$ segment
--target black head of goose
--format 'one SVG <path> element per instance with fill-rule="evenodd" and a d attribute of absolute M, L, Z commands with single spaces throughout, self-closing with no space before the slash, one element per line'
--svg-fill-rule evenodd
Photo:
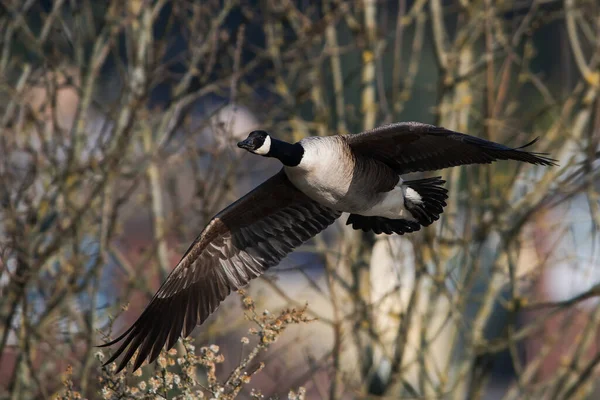
<path fill-rule="evenodd" d="M 182 334 L 187 336 L 212 313 L 231 291 L 237 290 L 276 264 L 296 247 L 317 234 L 331 224 L 344 212 L 351 213 L 346 223 L 354 228 L 377 233 L 402 234 L 415 231 L 434 222 L 443 211 L 448 194 L 440 177 L 403 181 L 399 176 L 410 172 L 427 171 L 468 164 L 486 164 L 498 160 L 513 160 L 547 166 L 556 165 L 555 160 L 523 149 L 536 141 L 515 148 L 426 124 L 408 122 L 388 125 L 354 135 L 307 138 L 293 144 L 275 139 L 263 131 L 254 131 L 237 146 L 255 154 L 279 159 L 285 167 L 249 193 L 214 216 L 189 248 L 133 325 L 117 338 L 101 347 L 123 342 L 106 363 L 111 363 L 124 353 L 118 368 L 123 369 L 139 349 L 132 369 L 138 369 L 145 359 L 153 362 L 164 347 L 171 348 Z"/>
<path fill-rule="evenodd" d="M 257 130 L 250 133 L 246 139 L 238 143 L 237 146 L 252 153 L 263 156 L 276 158 L 280 160 L 284 166 L 293 167 L 297 166 L 303 158 L 304 152 L 304 147 L 299 143 L 292 144 L 273 138 L 266 132 L 261 130 Z"/>

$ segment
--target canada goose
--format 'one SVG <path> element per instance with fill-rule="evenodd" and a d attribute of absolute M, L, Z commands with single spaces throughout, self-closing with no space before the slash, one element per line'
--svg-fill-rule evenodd
<path fill-rule="evenodd" d="M 467 164 L 486 164 L 498 160 L 516 160 L 545 166 L 556 165 L 553 159 L 521 149 L 532 144 L 535 140 L 519 148 L 511 148 L 493 142 L 423 123 L 408 122 L 388 125 L 355 135 L 320 137 L 310 137 L 293 144 L 275 139 L 263 131 L 254 131 L 237 146 L 257 155 L 277 158 L 284 165 L 283 169 L 243 197 L 217 214 L 194 241 L 135 323 L 116 339 L 101 346 L 108 346 L 124 341 L 106 363 L 110 363 L 125 352 L 117 371 L 124 368 L 135 352 L 139 351 L 134 363 L 134 371 L 147 359 L 151 362 L 156 359 L 163 347 L 171 348 L 182 334 L 187 336 L 212 313 L 231 291 L 238 289 L 276 264 L 295 248 L 329 226 L 344 212 L 351 213 L 346 223 L 357 229 L 387 234 L 413 232 L 434 222 L 443 211 L 448 193 L 439 177 L 407 181 L 401 180 L 400 175 L 417 171 L 427 171 Z"/>

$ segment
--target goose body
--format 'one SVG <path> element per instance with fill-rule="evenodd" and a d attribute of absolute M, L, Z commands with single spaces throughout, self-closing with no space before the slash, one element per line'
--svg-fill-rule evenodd
<path fill-rule="evenodd" d="M 285 173 L 292 184 L 313 200 L 330 208 L 341 210 L 349 206 L 347 196 L 351 184 L 354 161 L 352 157 L 348 157 L 348 153 L 344 146 L 344 142 L 340 136 L 331 136 L 329 137 L 311 137 L 303 139 L 299 142 L 303 149 L 302 159 L 297 166 L 284 166 Z"/>
<path fill-rule="evenodd" d="M 285 166 L 284 170 L 291 183 L 313 200 L 335 210 L 369 216 L 379 216 L 393 219 L 398 218 L 414 219 L 404 206 L 405 192 L 416 193 L 408 187 L 402 185 L 403 181 L 397 173 L 386 165 L 378 160 L 361 156 L 353 153 L 345 137 L 341 136 L 331 136 L 327 137 L 311 137 L 303 139 L 299 142 L 305 151 L 298 166 Z"/>
<path fill-rule="evenodd" d="M 123 369 L 139 349 L 132 369 L 137 369 L 146 358 L 152 363 L 164 347 L 171 348 L 182 334 L 187 337 L 195 326 L 204 322 L 230 292 L 246 285 L 249 281 L 275 265 L 295 248 L 320 232 L 335 221 L 344 212 L 350 213 L 346 223 L 354 228 L 377 233 L 402 234 L 416 231 L 438 219 L 446 204 L 447 192 L 440 177 L 406 181 L 400 177 L 409 172 L 428 171 L 466 164 L 486 164 L 498 160 L 513 160 L 546 166 L 555 165 L 554 160 L 522 149 L 535 141 L 519 148 L 514 148 L 431 125 L 409 122 L 388 125 L 355 135 L 305 138 L 294 144 L 277 140 L 263 131 L 254 131 L 237 146 L 258 155 L 276 158 L 284 165 L 280 171 L 246 195 L 214 216 L 189 248 L 134 324 L 116 339 L 102 346 L 108 346 L 122 342 L 107 364 L 124 354 L 117 370 Z"/>

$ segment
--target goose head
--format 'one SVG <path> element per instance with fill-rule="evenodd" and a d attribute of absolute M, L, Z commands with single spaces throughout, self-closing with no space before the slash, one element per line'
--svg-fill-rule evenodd
<path fill-rule="evenodd" d="M 251 132 L 245 140 L 238 142 L 237 146 L 250 152 L 256 154 L 264 156 L 269 156 L 271 149 L 271 145 L 272 141 L 270 135 L 266 132 L 261 130 L 257 130 Z"/>
<path fill-rule="evenodd" d="M 257 154 L 266 157 L 271 157 L 276 158 L 284 164 L 285 166 L 292 167 L 298 166 L 304 155 L 304 149 L 300 142 L 292 144 L 272 137 L 266 132 L 261 130 L 257 130 L 251 132 L 246 139 L 238 143 L 237 146 L 254 154 Z"/>

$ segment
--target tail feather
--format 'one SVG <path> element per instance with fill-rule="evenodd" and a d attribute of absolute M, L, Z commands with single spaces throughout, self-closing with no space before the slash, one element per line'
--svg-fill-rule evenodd
<path fill-rule="evenodd" d="M 376 216 L 366 216 L 355 214 L 350 214 L 346 224 L 351 226 L 356 230 L 360 229 L 366 232 L 371 231 L 377 234 L 383 233 L 390 234 L 394 233 L 401 234 L 414 232 L 420 230 L 421 226 L 428 226 L 438 219 L 443 210 L 446 205 L 447 191 L 442 185 L 446 182 L 439 177 L 436 177 L 403 182 L 403 184 L 406 188 L 405 195 L 405 207 L 412 215 L 416 221 L 412 221 L 405 219 L 392 219 Z"/>
<path fill-rule="evenodd" d="M 445 200 L 448 198 L 447 191 L 442 185 L 446 182 L 440 177 L 436 177 L 403 182 L 403 185 L 417 192 L 419 199 L 412 196 L 405 196 L 405 206 L 419 223 L 424 226 L 428 226 L 438 219 L 444 208 L 447 205 Z"/>
<path fill-rule="evenodd" d="M 421 226 L 419 222 L 400 219 L 391 219 L 383 217 L 373 216 L 365 216 L 357 214 L 350 214 L 346 223 L 348 225 L 352 225 L 353 229 L 358 230 L 360 229 L 366 232 L 371 231 L 377 234 L 384 233 L 388 235 L 394 233 L 401 235 L 413 232 L 420 230 Z"/>

